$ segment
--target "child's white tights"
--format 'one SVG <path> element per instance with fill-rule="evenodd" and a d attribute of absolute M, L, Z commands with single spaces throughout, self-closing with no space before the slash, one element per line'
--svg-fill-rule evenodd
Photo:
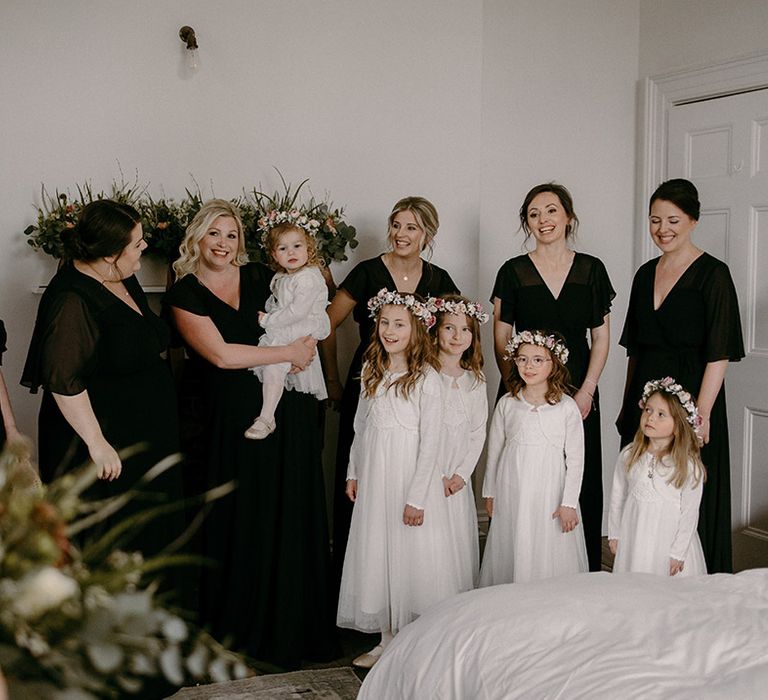
<path fill-rule="evenodd" d="M 263 385 L 263 402 L 260 417 L 267 420 L 271 423 L 274 422 L 274 417 L 276 409 L 284 390 L 284 383 L 287 375 L 291 368 L 291 363 L 278 363 L 264 366 L 262 371 Z"/>

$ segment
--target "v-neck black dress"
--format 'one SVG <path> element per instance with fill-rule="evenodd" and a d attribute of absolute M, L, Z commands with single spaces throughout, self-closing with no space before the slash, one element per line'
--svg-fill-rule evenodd
<path fill-rule="evenodd" d="M 142 443 L 145 448 L 137 455 L 124 459 L 121 475 L 114 481 L 97 480 L 89 494 L 98 499 L 126 492 L 158 461 L 178 451 L 178 426 L 174 385 L 169 369 L 162 355 L 169 343 L 169 328 L 150 308 L 138 281 L 131 275 L 123 284 L 142 313 L 138 313 L 97 282 L 68 263 L 58 271 L 42 296 L 21 383 L 35 393 L 42 387 L 44 392 L 39 415 L 38 452 L 41 477 L 46 482 L 67 470 L 85 463 L 89 458 L 86 446 L 60 412 L 52 394 L 73 396 L 87 390 L 91 405 L 106 440 L 117 450 Z M 110 520 L 112 525 L 136 512 L 164 502 L 178 502 L 182 497 L 181 467 L 175 467 L 151 483 L 144 495 L 135 497 Z M 155 553 L 180 534 L 182 517 L 151 524 L 130 542 L 146 553 Z"/>
<path fill-rule="evenodd" d="M 737 295 L 727 265 L 705 252 L 688 267 L 658 309 L 654 311 L 654 281 L 659 258 L 652 259 L 640 267 L 634 277 L 625 325 L 620 341 L 636 364 L 617 425 L 623 446 L 631 442 L 639 425 L 640 409 L 638 404 L 644 384 L 650 380 L 671 376 L 693 395 L 698 396 L 707 363 L 722 360 L 739 361 L 744 355 Z M 707 471 L 707 480 L 704 485 L 698 528 L 709 573 L 732 571 L 730 469 L 725 387 L 724 382 L 712 408 L 710 419 L 710 441 L 700 452 Z"/>
<path fill-rule="evenodd" d="M 320 404 L 311 394 L 285 391 L 275 412 L 276 431 L 262 441 L 247 440 L 243 433 L 259 413 L 262 401 L 262 382 L 248 369 L 223 369 L 215 367 L 188 347 L 191 373 L 202 379 L 206 416 L 203 422 L 207 433 L 207 483 L 212 487 L 231 481 L 236 483 L 235 491 L 215 503 L 203 526 L 205 553 L 216 565 L 203 571 L 202 587 L 202 617 L 219 639 L 230 638 L 232 648 L 243 650 L 254 659 L 271 662 L 285 668 L 298 668 L 302 659 L 325 660 L 335 654 L 335 613 L 330 596 L 330 556 L 321 455 Z M 166 294 L 163 305 L 210 318 L 226 343 L 257 345 L 263 330 L 258 323 L 258 312 L 264 309 L 273 272 L 259 263 L 240 267 L 240 301 L 238 310 L 226 304 L 190 274 L 177 281 Z"/>
<path fill-rule="evenodd" d="M 603 325 L 605 315 L 609 313 L 615 293 L 604 265 L 597 257 L 577 252 L 559 295 L 555 298 L 528 255 L 521 255 L 506 261 L 499 270 L 491 297 L 501 300 L 501 320 L 513 326 L 516 332 L 539 329 L 559 332 L 564 338 L 570 354 L 567 365 L 573 386 L 580 387 L 586 375 L 590 356 L 590 348 L 587 338 L 588 330 Z M 603 507 L 601 435 L 600 426 L 599 393 L 595 386 L 592 410 L 584 421 L 585 445 L 585 462 L 580 501 L 590 571 L 599 571 L 601 567 L 601 534 Z"/>
<path fill-rule="evenodd" d="M 360 341 L 351 362 L 341 401 L 334 487 L 333 558 L 335 581 L 337 588 L 340 582 L 350 525 L 353 505 L 345 495 L 346 477 L 350 451 L 354 436 L 353 424 L 359 398 L 362 357 L 371 339 L 376 323 L 370 316 L 366 303 L 383 288 L 393 291 L 398 291 L 397 285 L 382 258 L 378 256 L 358 263 L 349 273 L 339 287 L 349 294 L 356 303 L 352 313 L 354 320 L 358 323 Z M 423 298 L 460 293 L 448 272 L 424 260 L 420 279 L 414 293 Z"/>

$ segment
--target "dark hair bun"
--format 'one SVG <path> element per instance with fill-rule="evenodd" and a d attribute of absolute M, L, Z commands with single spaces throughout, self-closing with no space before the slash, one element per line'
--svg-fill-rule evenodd
<path fill-rule="evenodd" d="M 658 200 L 667 201 L 672 203 L 692 219 L 698 221 L 700 214 L 700 204 L 698 196 L 698 192 L 694 184 L 686 179 L 678 178 L 668 180 L 662 183 L 651 196 L 649 204 L 649 211 L 654 202 Z"/>
<path fill-rule="evenodd" d="M 140 221 L 140 215 L 133 206 L 109 200 L 97 200 L 86 205 L 81 212 L 75 227 L 64 231 L 62 237 L 64 257 L 70 260 L 92 261 L 102 257 L 117 255 L 129 244 L 133 230 Z"/>

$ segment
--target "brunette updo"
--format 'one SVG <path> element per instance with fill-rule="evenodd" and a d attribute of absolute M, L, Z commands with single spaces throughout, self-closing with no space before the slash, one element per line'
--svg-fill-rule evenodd
<path fill-rule="evenodd" d="M 668 201 L 673 204 L 693 220 L 698 221 L 700 216 L 700 205 L 697 189 L 693 183 L 686 179 L 679 178 L 675 179 L 671 179 L 662 183 L 651 196 L 649 204 L 649 216 L 650 214 L 650 209 L 656 200 Z"/>
<path fill-rule="evenodd" d="M 81 212 L 75 227 L 62 233 L 63 254 L 65 259 L 89 262 L 105 257 L 119 255 L 130 242 L 132 231 L 141 220 L 140 214 L 134 207 L 111 200 L 96 200 L 86 205 Z"/>
<path fill-rule="evenodd" d="M 569 220 L 569 224 L 566 227 L 566 238 L 570 238 L 576 235 L 578 229 L 579 221 L 574 209 L 573 200 L 572 196 L 569 191 L 565 186 L 552 182 L 538 185 L 534 187 L 527 193 L 519 210 L 519 219 L 521 223 L 521 228 L 525 234 L 527 240 L 531 236 L 531 231 L 528 225 L 528 209 L 535 197 L 543 193 L 551 193 L 557 197 L 565 213 Z"/>

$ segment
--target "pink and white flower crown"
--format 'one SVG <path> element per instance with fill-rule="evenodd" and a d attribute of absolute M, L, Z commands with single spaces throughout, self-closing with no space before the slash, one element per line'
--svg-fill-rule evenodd
<path fill-rule="evenodd" d="M 438 297 L 430 297 L 425 304 L 435 313 L 464 314 L 467 316 L 475 318 L 480 324 L 486 323 L 489 319 L 489 314 L 484 312 L 481 304 L 472 302 L 456 301 L 448 301 Z"/>
<path fill-rule="evenodd" d="M 697 436 L 699 435 L 699 428 L 702 423 L 702 419 L 691 394 L 685 390 L 674 378 L 668 376 L 661 379 L 648 381 L 644 386 L 642 396 L 639 402 L 640 409 L 645 408 L 648 399 L 653 393 L 662 392 L 674 396 L 680 403 L 686 412 L 687 416 L 687 421 L 692 427 Z"/>
<path fill-rule="evenodd" d="M 368 302 L 368 307 L 371 317 L 375 318 L 381 308 L 386 305 L 400 305 L 404 306 L 419 320 L 429 329 L 435 324 L 436 318 L 432 310 L 425 303 L 418 300 L 411 294 L 402 295 L 398 293 L 382 288 L 375 297 L 371 298 Z"/>
<path fill-rule="evenodd" d="M 264 248 L 267 244 L 267 237 L 270 230 L 279 224 L 288 223 L 304 230 L 314 238 L 322 223 L 316 219 L 312 218 L 298 208 L 289 210 L 281 210 L 273 209 L 259 219 L 257 223 L 258 227 L 262 230 L 261 241 Z"/>
<path fill-rule="evenodd" d="M 526 330 L 513 336 L 506 345 L 504 359 L 509 361 L 514 357 L 517 350 L 522 344 L 530 344 L 546 348 L 564 364 L 566 364 L 569 356 L 569 350 L 563 341 L 551 334 L 545 334 L 540 331 L 530 331 Z"/>

